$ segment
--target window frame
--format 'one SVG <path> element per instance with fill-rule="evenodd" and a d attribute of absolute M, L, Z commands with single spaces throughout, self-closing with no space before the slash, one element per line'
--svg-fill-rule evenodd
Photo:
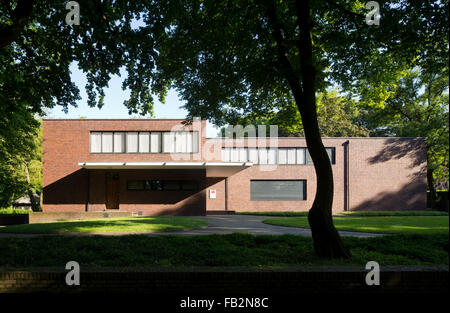
<path fill-rule="evenodd" d="M 199 181 L 195 180 L 189 180 L 171 179 L 167 180 L 155 179 L 132 179 L 126 181 L 126 191 L 145 191 L 150 192 L 148 191 L 161 192 L 170 191 L 170 192 L 174 191 L 181 192 L 198 192 L 200 189 L 199 185 Z M 142 182 L 143 189 L 129 189 L 129 182 Z M 170 182 L 177 182 L 179 188 L 175 189 L 167 190 L 166 187 L 166 182 Z M 191 183 L 196 188 L 192 189 L 183 189 L 183 182 L 187 182 Z M 155 183 L 153 182 L 160 182 L 161 186 L 161 191 L 153 187 Z M 145 187 L 150 186 L 150 189 Z"/>
<path fill-rule="evenodd" d="M 251 179 L 250 182 L 250 193 L 249 198 L 250 196 L 250 201 L 307 201 L 307 179 Z M 273 182 L 278 181 L 284 182 L 291 181 L 298 181 L 303 182 L 303 191 L 304 199 L 294 200 L 273 199 L 262 200 L 258 199 L 252 199 L 252 192 L 251 183 L 255 181 L 259 181 L 257 182 L 266 181 L 264 182 L 269 181 Z"/>
<path fill-rule="evenodd" d="M 247 162 L 251 162 L 256 165 L 269 165 L 292 166 L 298 166 L 313 165 L 313 163 L 308 161 L 308 155 L 310 159 L 310 156 L 307 147 L 280 147 L 276 148 L 276 163 L 269 163 L 269 154 L 271 150 L 274 150 L 274 148 L 268 148 L 246 147 L 229 147 L 221 146 L 221 162 L 244 162 L 242 161 L 233 161 L 232 158 L 233 150 L 242 149 L 247 149 Z M 336 147 L 325 147 L 326 150 L 332 152 L 328 155 L 331 156 L 330 161 L 332 166 L 336 164 Z M 252 149 L 256 155 L 257 162 L 253 162 L 250 159 L 250 149 Z M 283 151 L 285 153 L 286 163 L 280 163 L 280 151 Z M 299 163 L 299 157 L 298 159 L 299 150 L 303 150 L 303 159 L 304 163 Z M 266 159 L 267 163 L 261 163 L 261 150 L 266 150 L 262 153 L 266 155 Z M 293 150 L 294 163 L 289 163 L 289 154 L 290 150 Z M 224 161 L 224 155 L 228 155 L 228 160 Z M 236 153 L 239 155 L 239 152 Z M 226 151 L 227 153 L 223 152 Z"/>
<path fill-rule="evenodd" d="M 194 154 L 199 153 L 200 138 L 199 137 L 200 132 L 195 130 L 178 131 L 146 130 L 118 130 L 114 131 L 110 130 L 91 130 L 89 133 L 89 153 L 92 154 L 173 154 Z M 164 142 L 163 137 L 163 133 L 170 133 L 174 133 L 174 146 L 176 151 L 176 135 L 175 133 L 179 132 L 186 133 L 192 133 L 192 143 L 191 152 L 163 152 L 163 148 Z M 137 133 L 137 152 L 127 152 L 128 145 L 127 134 L 130 133 Z M 103 133 L 112 133 L 112 152 L 103 152 Z M 140 152 L 140 133 L 149 133 L 149 152 Z M 115 142 L 114 138 L 116 133 L 123 133 L 124 139 L 124 152 L 115 152 Z M 100 134 L 100 143 L 99 141 L 100 148 L 100 152 L 92 152 L 92 134 L 96 133 Z M 158 150 L 160 150 L 156 152 L 152 152 L 152 134 L 156 133 L 159 139 Z"/>

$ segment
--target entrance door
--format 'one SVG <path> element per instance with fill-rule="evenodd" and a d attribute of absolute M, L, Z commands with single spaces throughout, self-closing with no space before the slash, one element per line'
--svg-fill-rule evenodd
<path fill-rule="evenodd" d="M 106 204 L 106 209 L 119 209 L 120 184 L 119 173 L 115 172 L 107 172 L 106 175 L 106 201 L 105 206 Z"/>

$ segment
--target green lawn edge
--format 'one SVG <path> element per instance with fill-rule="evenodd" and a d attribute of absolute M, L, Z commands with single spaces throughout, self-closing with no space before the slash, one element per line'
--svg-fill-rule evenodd
<path fill-rule="evenodd" d="M 334 214 L 334 216 L 398 216 L 449 216 L 448 212 L 439 211 L 431 210 L 410 210 L 406 211 L 345 211 Z M 268 212 L 261 211 L 255 212 L 245 211 L 237 212 L 234 214 L 241 215 L 270 216 L 291 217 L 304 216 L 308 216 L 308 211 L 293 212 L 291 211 L 279 211 L 281 212 L 273 211 L 266 211 Z"/>
<path fill-rule="evenodd" d="M 94 233 L 148 233 L 186 230 L 205 227 L 208 225 L 208 221 L 189 217 L 124 217 L 120 218 L 94 219 L 90 220 L 62 221 L 47 223 L 25 224 L 8 226 L 0 228 L 0 233 L 43 234 L 58 234 L 81 233 L 85 234 Z"/>
<path fill-rule="evenodd" d="M 342 231 L 365 232 L 371 233 L 394 234 L 449 234 L 449 221 L 448 217 L 442 216 L 377 216 L 375 217 L 333 217 L 333 221 L 337 230 Z M 265 219 L 262 223 L 279 226 L 305 228 L 310 228 L 308 221 L 306 217 L 280 217 Z"/>

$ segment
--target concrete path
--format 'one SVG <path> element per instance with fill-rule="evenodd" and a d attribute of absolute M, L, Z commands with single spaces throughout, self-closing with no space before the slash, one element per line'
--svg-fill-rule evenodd
<path fill-rule="evenodd" d="M 240 233 L 248 233 L 254 235 L 278 235 L 289 234 L 310 237 L 311 233 L 310 229 L 292 227 L 276 226 L 263 223 L 263 220 L 274 217 L 272 216 L 233 215 L 212 215 L 208 216 L 193 216 L 196 218 L 206 220 L 209 224 L 207 227 L 189 230 L 152 233 L 133 233 L 131 234 L 139 234 L 151 236 L 170 235 L 183 235 L 187 236 L 198 235 L 223 234 Z M 123 233 L 101 232 L 103 233 L 76 233 L 54 234 L 24 234 L 0 233 L 0 238 L 11 237 L 25 237 L 48 236 L 81 236 L 104 235 L 113 236 L 130 235 L 131 233 Z M 346 231 L 339 231 L 341 236 L 347 236 L 365 238 L 370 237 L 383 236 L 383 234 L 375 233 L 354 232 Z"/>
<path fill-rule="evenodd" d="M 277 235 L 290 234 L 310 237 L 311 233 L 310 229 L 293 227 L 277 226 L 263 223 L 263 221 L 269 218 L 274 218 L 274 216 L 263 216 L 241 215 L 213 215 L 209 216 L 197 216 L 194 218 L 203 219 L 209 222 L 209 226 L 204 228 L 176 232 L 177 235 L 197 235 L 220 234 L 227 234 L 239 232 L 244 233 L 249 233 L 255 235 Z M 339 231 L 340 236 L 362 237 L 360 238 L 382 236 L 384 234 L 374 233 L 353 232 L 347 231 Z M 170 234 L 176 234 L 174 232 Z"/>

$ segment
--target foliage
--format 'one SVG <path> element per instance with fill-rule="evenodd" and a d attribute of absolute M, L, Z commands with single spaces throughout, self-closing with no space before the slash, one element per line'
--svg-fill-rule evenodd
<path fill-rule="evenodd" d="M 16 209 L 12 207 L 8 207 L 6 208 L 0 208 L 0 215 L 8 215 L 23 214 L 27 214 L 33 211 L 26 209 Z"/>
<path fill-rule="evenodd" d="M 5 107 L 0 106 L 0 138 L 0 207 L 9 206 L 12 200 L 16 199 L 24 195 L 25 191 L 29 188 L 26 177 L 25 167 L 27 167 L 30 173 L 31 183 L 31 188 L 40 193 L 42 189 L 42 165 L 41 161 L 42 149 L 42 136 L 39 123 L 30 112 L 23 108 L 19 111 L 1 111 Z"/>
<path fill-rule="evenodd" d="M 360 125 L 360 119 L 359 108 L 355 100 L 339 95 L 336 89 L 331 91 L 319 92 L 317 95 L 317 117 L 320 129 L 321 135 L 325 137 L 366 137 L 370 134 L 364 127 Z M 236 121 L 238 125 L 267 125 L 266 129 L 267 133 L 262 135 L 269 136 L 269 125 L 278 125 L 278 135 L 281 137 L 305 137 L 303 126 L 300 114 L 295 103 L 292 103 L 274 113 L 263 116 L 252 113 L 242 116 Z M 222 128 L 220 135 L 225 136 L 225 128 Z"/>
<path fill-rule="evenodd" d="M 449 172 L 449 127 L 448 123 L 449 117 L 449 88 L 448 67 L 434 73 L 417 68 L 407 71 L 401 79 L 387 89 L 391 95 L 382 106 L 371 107 L 366 102 L 361 101 L 363 119 L 372 136 L 427 137 L 428 161 L 428 168 L 432 170 L 435 179 L 448 182 Z"/>
<path fill-rule="evenodd" d="M 196 266 L 244 266 L 260 269 L 269 268 L 273 266 L 317 265 L 357 265 L 364 266 L 368 261 L 375 260 L 384 265 L 441 265 L 448 264 L 448 235 L 407 236 L 403 235 L 385 236 L 374 238 L 358 238 L 344 237 L 343 241 L 350 247 L 353 257 L 349 261 L 319 259 L 313 252 L 311 238 L 291 235 L 275 236 L 257 236 L 236 233 L 227 235 L 187 236 L 144 236 L 140 235 L 120 236 L 42 236 L 34 238 L 0 238 L 0 244 L 3 253 L 0 262 L 0 266 L 14 268 L 47 266 L 64 267 L 68 260 L 75 259 L 86 267 L 120 267 L 151 266 L 155 267 Z"/>

